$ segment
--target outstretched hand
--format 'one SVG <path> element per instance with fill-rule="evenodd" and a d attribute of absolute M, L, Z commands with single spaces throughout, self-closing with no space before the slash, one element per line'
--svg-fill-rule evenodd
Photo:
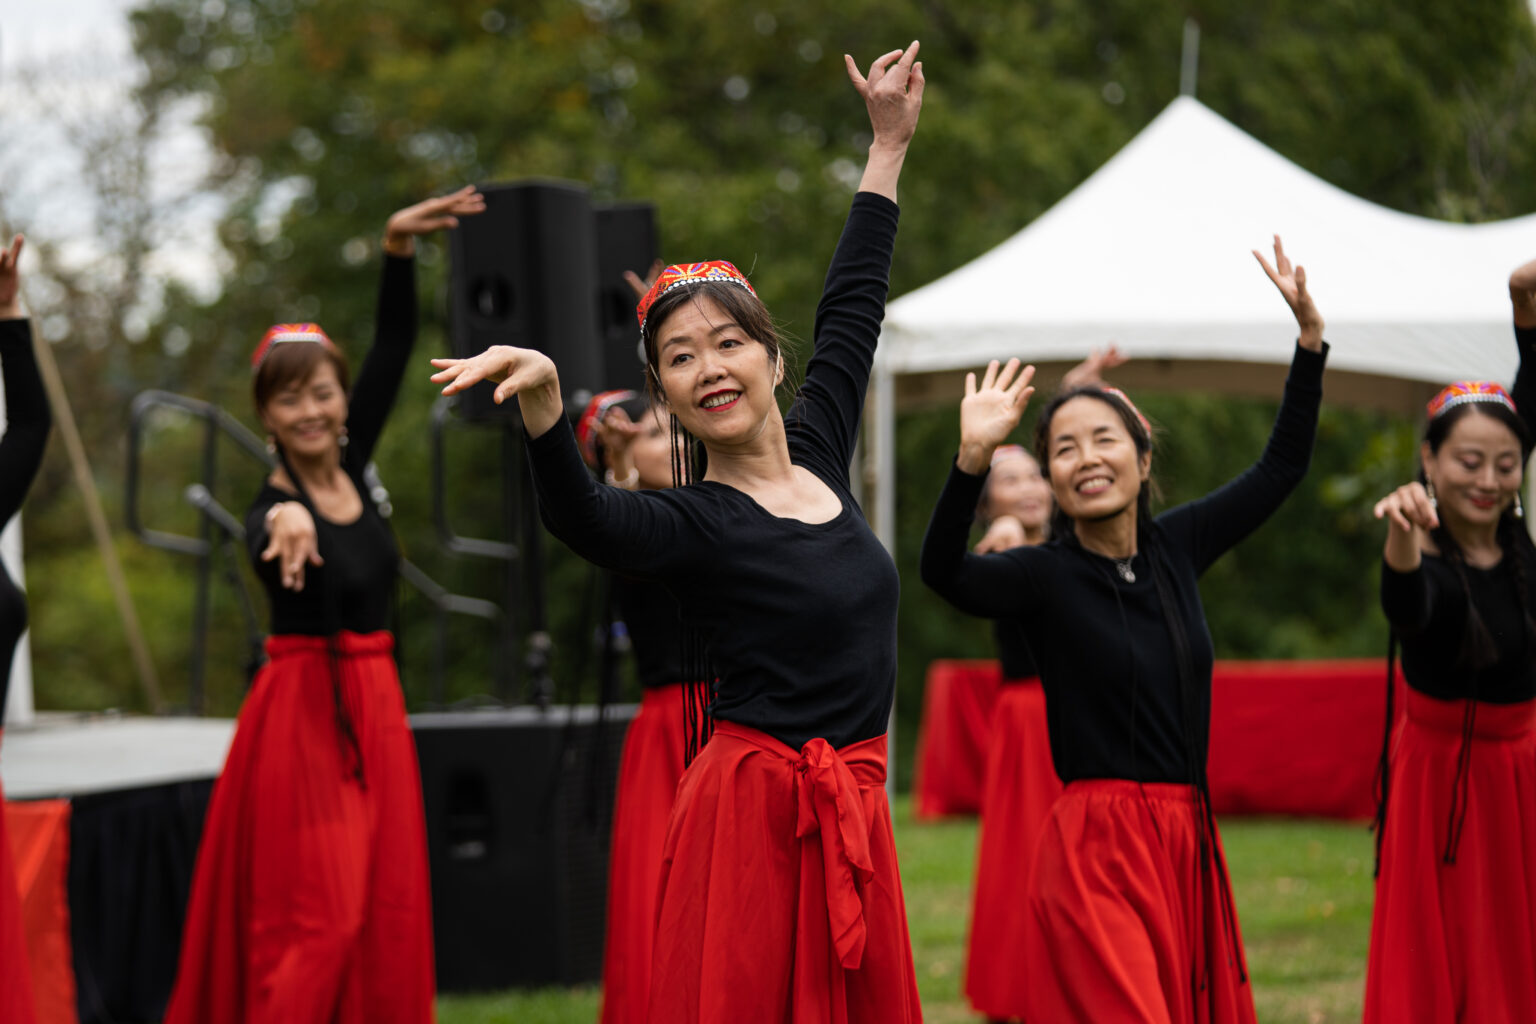
<path fill-rule="evenodd" d="M 975 475 L 982 473 L 989 466 L 993 452 L 1018 425 L 1034 390 L 1029 384 L 1035 373 L 1034 365 L 1026 366 L 1020 373 L 1020 360 L 1013 358 L 1000 369 L 996 359 L 990 362 L 978 387 L 975 372 L 967 373 L 964 397 L 960 405 L 961 443 L 957 463 L 962 471 Z"/>
<path fill-rule="evenodd" d="M 1509 291 L 1513 309 L 1515 323 L 1522 327 L 1536 327 L 1536 259 L 1524 264 L 1512 272 L 1509 281 Z"/>
<path fill-rule="evenodd" d="M 440 230 L 454 228 L 459 225 L 459 217 L 480 214 L 485 208 L 485 198 L 472 184 L 447 195 L 428 199 L 404 208 L 392 214 L 386 226 L 385 249 L 393 255 L 408 256 L 414 254 L 414 238 Z"/>
<path fill-rule="evenodd" d="M 983 537 L 974 548 L 974 552 L 979 555 L 1009 550 L 1027 545 L 1027 534 L 1020 520 L 1011 515 L 1004 514 L 997 517 L 989 524 Z"/>
<path fill-rule="evenodd" d="M 24 245 L 24 235 L 16 234 L 8 248 L 0 248 L 0 319 L 12 319 L 21 317 L 18 260 Z"/>
<path fill-rule="evenodd" d="M 623 272 L 624 279 L 635 293 L 637 301 L 644 298 L 654 284 L 664 268 L 663 262 L 658 258 L 652 264 L 644 278 L 629 269 Z"/>
<path fill-rule="evenodd" d="M 493 346 L 478 355 L 467 358 L 433 358 L 430 363 L 439 370 L 429 378 L 434 382 L 443 384 L 442 395 L 450 396 L 463 391 L 482 381 L 499 382 L 492 399 L 499 405 L 514 396 L 518 396 L 525 428 L 531 438 L 540 436 L 564 414 L 555 364 L 544 354 L 535 350 L 503 346 Z"/>
<path fill-rule="evenodd" d="M 1374 514 L 1377 519 L 1385 519 L 1389 526 L 1384 555 L 1387 564 L 1397 571 L 1406 572 L 1416 569 L 1420 563 L 1420 531 L 1426 534 L 1439 526 L 1437 510 L 1424 485 L 1416 481 L 1398 488 L 1374 505 Z"/>
<path fill-rule="evenodd" d="M 280 503 L 267 521 L 269 541 L 260 556 L 262 561 L 278 561 L 281 587 L 297 592 L 304 590 L 306 567 L 324 565 L 318 550 L 317 532 L 313 518 L 303 504 L 297 501 L 289 500 Z"/>
<path fill-rule="evenodd" d="M 1105 386 L 1104 372 L 1119 367 L 1129 361 L 1129 357 L 1122 353 L 1116 344 L 1112 342 L 1105 348 L 1093 350 L 1088 357 L 1065 373 L 1061 381 L 1061 391 L 1087 386 Z"/>
<path fill-rule="evenodd" d="M 1306 273 L 1301 265 L 1294 266 L 1286 255 L 1279 234 L 1272 237 L 1275 262 L 1273 267 L 1258 250 L 1252 250 L 1253 254 L 1292 310 L 1300 329 L 1299 345 L 1313 351 L 1322 351 L 1324 321 L 1307 289 Z"/>
<path fill-rule="evenodd" d="M 896 186 L 907 148 L 914 134 L 921 108 L 925 82 L 922 63 L 916 60 L 920 44 L 915 40 L 908 48 L 889 52 L 876 59 L 870 66 L 868 76 L 861 74 L 851 55 L 844 54 L 848 77 L 866 104 L 873 134 L 868 160 L 858 191 L 875 192 L 896 202 Z"/>

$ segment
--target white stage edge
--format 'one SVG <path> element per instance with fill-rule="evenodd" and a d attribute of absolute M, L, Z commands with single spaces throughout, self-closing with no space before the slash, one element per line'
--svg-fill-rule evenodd
<path fill-rule="evenodd" d="M 115 715 L 84 715 L 41 712 L 26 726 L 7 727 L 0 751 L 0 775 L 7 800 L 62 798 L 217 777 L 221 770 L 234 732 L 235 720 L 206 718 L 161 718 Z"/>

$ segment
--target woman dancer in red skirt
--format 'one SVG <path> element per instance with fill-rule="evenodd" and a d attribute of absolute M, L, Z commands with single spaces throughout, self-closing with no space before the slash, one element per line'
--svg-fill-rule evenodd
<path fill-rule="evenodd" d="M 40 465 L 51 424 L 51 416 L 34 355 L 29 324 L 20 301 L 18 261 L 25 240 L 17 234 L 8 248 L 0 248 L 0 370 L 4 379 L 6 427 L 0 442 L 0 528 L 17 513 Z M 0 1021 L 32 1024 L 36 1010 L 21 916 L 20 895 L 3 817 L 0 813 Z M 26 598 L 0 563 L 0 673 L 0 735 L 2 732 L 14 652 L 27 624 Z M 0 807 L 5 798 L 0 790 Z"/>
<path fill-rule="evenodd" d="M 656 917 L 656 900 L 667 823 L 684 766 L 686 739 L 678 605 L 662 585 L 617 574 L 612 579 L 618 608 L 631 642 L 643 695 L 640 710 L 626 733 L 619 771 L 610 848 L 601 1024 L 645 1024 Z M 611 485 L 627 490 L 658 490 L 672 486 L 673 439 L 660 409 L 632 391 L 613 391 L 596 396 L 577 422 L 576 433 L 585 460 Z"/>
<path fill-rule="evenodd" d="M 1022 624 L 1015 620 L 994 620 L 994 630 L 1003 683 L 994 710 L 988 740 L 971 923 L 967 950 L 965 990 L 973 1008 L 993 1021 L 1023 1018 L 1026 978 L 1017 968 L 1024 942 L 1030 868 L 1041 831 L 1062 786 L 1051 760 L 1044 694 Z M 975 548 L 977 555 L 1045 542 L 1053 509 L 1052 493 L 1035 457 L 1016 444 L 996 448 L 976 512 L 986 532 Z M 1103 383 L 1102 370 L 1125 363 L 1125 357 L 1113 346 L 1094 354 L 1063 376 L 1062 389 Z"/>
<path fill-rule="evenodd" d="M 1375 514 L 1389 522 L 1382 575 L 1382 604 L 1401 651 L 1407 690 L 1406 715 L 1397 729 L 1383 779 L 1378 878 L 1365 1001 L 1366 1022 L 1514 1024 L 1536 1019 L 1536 804 L 1536 551 L 1523 518 L 1521 490 L 1536 423 L 1536 264 L 1535 260 L 1518 269 L 1509 281 L 1521 361 L 1512 394 L 1494 382 L 1460 382 L 1443 389 L 1430 404 L 1419 481 L 1405 485 L 1378 503 Z"/>
<path fill-rule="evenodd" d="M 399 552 L 362 478 L 394 401 L 416 334 L 414 239 L 484 209 L 482 196 L 467 188 L 396 212 L 388 222 L 375 339 L 349 394 L 345 359 L 316 324 L 281 324 L 268 331 L 252 358 L 254 403 L 280 460 L 246 517 L 249 548 L 272 607 L 268 657 L 241 710 L 232 747 L 211 800 L 193 881 L 178 975 L 165 1020 L 169 1024 L 419 1024 L 433 1020 L 434 973 L 428 868 L 419 773 L 388 632 Z"/>
<path fill-rule="evenodd" d="M 901 1024 L 921 1018 L 885 789 L 887 719 L 894 691 L 897 574 L 849 491 L 848 472 L 886 297 L 897 220 L 896 181 L 921 108 L 923 77 L 915 45 L 878 58 L 865 79 L 847 58 L 848 71 L 869 109 L 873 131 L 868 164 L 827 276 L 804 386 L 786 414 L 776 404 L 785 365 L 775 327 L 744 276 L 724 261 L 670 266 L 639 305 L 650 386 L 680 432 L 697 439 L 708 459 L 700 481 L 667 490 L 632 493 L 598 486 L 584 469 L 562 409 L 555 366 L 538 352 L 498 347 L 470 360 L 436 360 L 449 393 L 484 378 L 502 380 L 496 395 L 519 398 L 545 521 L 572 549 L 600 565 L 667 585 L 703 644 L 719 686 L 712 705 L 715 731 L 685 773 L 672 811 L 663 858 L 648 1020 L 660 1022 L 859 1022 Z"/>
<path fill-rule="evenodd" d="M 1259 258 L 1295 313 L 1301 332 L 1274 429 L 1260 462 L 1217 491 L 1152 519 L 1149 506 L 1151 439 L 1149 427 L 1129 399 L 1115 389 L 1091 386 L 1061 391 L 1040 415 L 1035 447 L 1057 503 L 1050 542 L 982 556 L 966 552 L 966 536 L 993 450 L 1016 427 L 1029 396 L 1032 370 L 991 364 L 979 388 L 971 374 L 961 408 L 961 446 L 954 469 L 933 514 L 922 556 L 923 580 L 963 611 L 1021 620 L 1043 680 L 1054 763 L 1067 788 L 1053 807 L 1035 855 L 1023 953 L 1015 967 L 1025 978 L 1025 1020 L 1160 1023 L 1254 1021 L 1255 1017 L 1237 924 L 1205 778 L 1213 653 L 1196 582 L 1213 561 L 1263 523 L 1304 475 L 1311 457 L 1325 354 L 1321 319 L 1306 290 L 1304 272 L 1287 261 L 1276 238 L 1276 268 Z"/>

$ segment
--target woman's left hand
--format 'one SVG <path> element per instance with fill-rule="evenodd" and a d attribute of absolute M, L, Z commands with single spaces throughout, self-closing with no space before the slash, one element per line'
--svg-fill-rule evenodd
<path fill-rule="evenodd" d="M 1284 252 L 1280 236 L 1275 234 L 1273 242 L 1275 264 L 1273 268 L 1258 250 L 1253 250 L 1253 254 L 1292 310 L 1300 329 L 1298 344 L 1312 351 L 1322 351 L 1324 321 L 1307 289 L 1306 273 L 1302 266 L 1294 266 Z"/>
<path fill-rule="evenodd" d="M 23 315 L 20 299 L 20 294 L 18 261 L 24 244 L 24 237 L 20 234 L 16 234 L 9 248 L 0 248 L 0 319 L 20 319 Z"/>
<path fill-rule="evenodd" d="M 915 40 L 908 48 L 895 50 L 881 56 L 872 63 L 867 77 L 861 74 L 852 56 L 844 54 L 848 76 L 866 104 L 874 137 L 872 148 L 904 149 L 914 135 L 921 107 L 925 81 L 921 62 L 915 61 L 920 44 Z"/>
<path fill-rule="evenodd" d="M 386 229 L 384 248 L 391 255 L 406 257 L 414 255 L 414 238 L 440 230 L 458 227 L 460 216 L 473 216 L 485 210 L 485 198 L 472 184 L 447 195 L 429 199 L 399 210 L 389 218 Z"/>
<path fill-rule="evenodd" d="M 1027 545 L 1027 535 L 1020 520 L 1013 516 L 1004 514 L 997 517 L 990 523 L 984 535 L 973 550 L 977 554 L 987 554 L 1009 550 Z"/>

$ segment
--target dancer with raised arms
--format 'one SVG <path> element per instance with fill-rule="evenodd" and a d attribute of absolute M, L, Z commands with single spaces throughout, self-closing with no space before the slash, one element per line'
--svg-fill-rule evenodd
<path fill-rule="evenodd" d="M 668 828 L 660 888 L 648 1019 L 671 1022 L 780 1022 L 815 1020 L 900 1024 L 921 1018 L 886 794 L 886 726 L 894 691 L 898 580 L 892 560 L 871 532 L 849 488 L 848 474 L 885 302 L 897 223 L 896 186 L 921 105 L 924 83 L 917 43 L 877 58 L 865 77 L 847 57 L 847 72 L 868 107 L 873 138 L 861 183 L 829 269 L 814 328 L 815 349 L 795 403 L 782 415 L 775 396 L 786 366 L 774 323 L 743 274 L 724 261 L 675 265 L 664 271 L 639 306 L 650 387 L 686 443 L 695 438 L 708 460 L 701 479 L 689 481 L 693 453 L 678 467 L 685 487 L 633 493 L 595 483 L 582 464 L 561 400 L 556 367 L 541 353 L 501 347 L 467 360 L 434 360 L 448 394 L 486 378 L 501 381 L 495 396 L 519 399 L 544 520 L 576 553 L 616 571 L 663 582 L 679 601 L 688 629 L 697 633 L 718 687 L 711 703 L 715 729 L 682 778 Z"/>
<path fill-rule="evenodd" d="M 1374 513 L 1387 522 L 1380 600 L 1402 654 L 1407 711 L 1383 756 L 1378 829 L 1378 876 L 1365 1000 L 1368 1024 L 1458 1024 L 1536 1021 L 1536 888 L 1530 871 L 1536 854 L 1536 599 L 1536 559 L 1521 494 L 1536 428 L 1536 260 L 1517 269 L 1509 280 L 1520 366 L 1511 391 L 1492 381 L 1462 381 L 1447 386 L 1431 401 L 1418 478 L 1378 502 Z"/>
<path fill-rule="evenodd" d="M 1066 788 L 1053 808 L 1034 857 L 1023 955 L 1015 968 L 1028 979 L 1024 1019 L 1031 1021 L 1248 1023 L 1256 1019 L 1233 902 L 1205 780 L 1213 653 L 1196 582 L 1202 571 L 1267 519 L 1306 473 L 1314 439 L 1325 353 L 1323 322 L 1307 290 L 1304 270 L 1292 266 L 1275 238 L 1275 268 L 1255 253 L 1293 310 L 1301 331 L 1273 432 L 1258 463 L 1213 493 L 1152 518 L 1150 506 L 1152 442 L 1150 426 L 1126 395 L 1112 387 L 1086 386 L 1060 391 L 1040 414 L 1034 446 L 1057 503 L 1050 541 L 983 556 L 966 551 L 967 534 L 994 450 L 1016 426 L 1028 401 L 1033 370 L 1013 361 L 967 378 L 958 457 L 929 525 L 921 560 L 924 581 L 965 612 L 1021 620 L 1045 688 L 1053 760 Z"/>

